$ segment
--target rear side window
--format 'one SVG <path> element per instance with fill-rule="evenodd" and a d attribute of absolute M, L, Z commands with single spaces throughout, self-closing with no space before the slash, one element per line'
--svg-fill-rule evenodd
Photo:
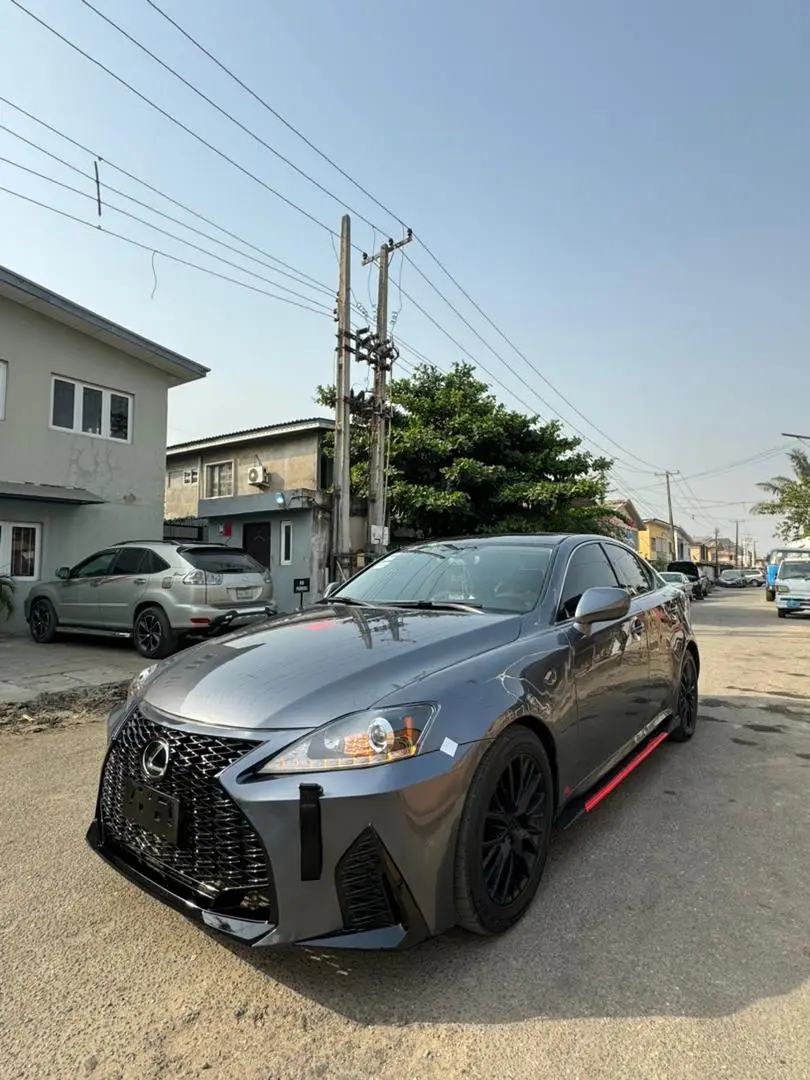
<path fill-rule="evenodd" d="M 144 557 L 147 553 L 144 549 L 132 547 L 127 547 L 120 550 L 113 568 L 113 573 L 123 575 L 136 574 L 142 572 L 144 561 Z"/>
<path fill-rule="evenodd" d="M 140 571 L 145 574 L 154 574 L 164 572 L 170 568 L 169 563 L 156 553 L 150 549 L 144 549 L 144 561 Z"/>
<path fill-rule="evenodd" d="M 561 620 L 573 618 L 581 596 L 590 587 L 617 587 L 617 578 L 601 546 L 596 543 L 589 543 L 577 548 L 572 556 L 567 570 L 562 592 L 560 607 L 558 616 Z"/>
<path fill-rule="evenodd" d="M 631 596 L 640 596 L 650 591 L 652 584 L 652 579 L 638 559 L 631 552 L 614 545 L 606 545 L 606 551 L 621 587 L 627 589 Z"/>
<path fill-rule="evenodd" d="M 244 550 L 233 548 L 196 547 L 189 549 L 183 549 L 179 552 L 192 567 L 213 573 L 226 574 L 265 574 L 265 569 Z"/>

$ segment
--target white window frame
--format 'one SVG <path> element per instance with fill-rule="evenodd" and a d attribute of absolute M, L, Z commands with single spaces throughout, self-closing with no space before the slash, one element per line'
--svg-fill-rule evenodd
<path fill-rule="evenodd" d="M 293 522 L 289 520 L 285 520 L 281 522 L 280 529 L 279 564 L 283 566 L 288 566 L 292 564 L 293 542 Z M 285 530 L 289 535 L 289 558 L 284 558 L 285 544 Z"/>
<path fill-rule="evenodd" d="M 199 482 L 199 471 L 197 467 L 194 467 L 183 470 L 182 481 L 184 485 L 197 485 Z"/>
<path fill-rule="evenodd" d="M 0 421 L 6 420 L 7 389 L 8 385 L 8 363 L 5 359 L 0 359 Z"/>
<path fill-rule="evenodd" d="M 204 466 L 204 481 L 203 496 L 205 500 L 210 499 L 229 498 L 234 497 L 236 490 L 236 478 L 235 461 L 231 459 L 206 463 Z M 209 482 L 210 470 L 221 467 L 227 465 L 231 465 L 231 490 L 228 494 L 211 495 L 209 492 Z"/>
<path fill-rule="evenodd" d="M 14 521 L 0 520 L 0 573 L 12 576 L 14 581 L 23 582 L 33 582 L 39 580 L 41 575 L 42 543 L 42 524 L 38 522 Z M 34 529 L 35 533 L 34 564 L 34 572 L 30 575 L 11 575 L 12 540 L 14 528 Z"/>
<path fill-rule="evenodd" d="M 101 439 L 118 444 L 131 444 L 133 440 L 134 396 L 127 392 L 80 381 L 63 375 L 53 374 L 52 376 L 49 406 L 49 426 L 52 430 L 83 435 L 89 438 Z M 54 424 L 53 420 L 55 385 L 57 381 L 72 385 L 74 389 L 74 403 L 73 426 L 68 428 Z M 85 389 L 101 392 L 102 396 L 102 430 L 100 434 L 82 431 L 83 394 Z M 126 399 L 128 403 L 127 439 L 115 437 L 110 434 L 110 419 L 111 399 L 113 395 Z"/>

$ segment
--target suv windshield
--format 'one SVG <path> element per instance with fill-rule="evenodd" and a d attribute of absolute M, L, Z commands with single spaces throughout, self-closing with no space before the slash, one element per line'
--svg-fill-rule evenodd
<path fill-rule="evenodd" d="M 243 549 L 230 549 L 215 547 L 201 547 L 181 548 L 179 552 L 187 562 L 196 569 L 204 570 L 211 573 L 228 574 L 263 574 L 266 570 Z"/>
<path fill-rule="evenodd" d="M 781 565 L 778 576 L 780 580 L 804 578 L 810 578 L 810 560 L 797 561 L 784 561 Z"/>
<path fill-rule="evenodd" d="M 553 548 L 549 546 L 505 543 L 489 544 L 485 542 L 460 544 L 435 542 L 393 553 L 373 564 L 335 593 L 329 600 L 353 600 L 371 604 L 460 605 L 466 604 L 496 613 L 526 613 L 536 606 L 546 578 Z"/>

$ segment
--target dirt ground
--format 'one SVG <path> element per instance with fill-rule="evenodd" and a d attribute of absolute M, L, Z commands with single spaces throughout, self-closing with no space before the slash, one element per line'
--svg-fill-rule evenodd
<path fill-rule="evenodd" d="M 718 592 L 694 607 L 703 660 L 701 721 L 697 735 L 686 746 L 663 746 L 586 820 L 555 840 L 544 883 L 527 918 L 508 936 L 487 942 L 453 933 L 402 955 L 329 955 L 300 950 L 259 954 L 225 946 L 121 880 L 85 847 L 105 740 L 103 719 L 118 688 L 99 690 L 94 698 L 27 703 L 0 721 L 0 1077 L 142 1080 L 177 1077 L 420 1080 L 432 1078 L 606 1078 L 694 1080 L 808 1080 L 810 1066 L 810 620 L 779 620 L 759 590 Z"/>

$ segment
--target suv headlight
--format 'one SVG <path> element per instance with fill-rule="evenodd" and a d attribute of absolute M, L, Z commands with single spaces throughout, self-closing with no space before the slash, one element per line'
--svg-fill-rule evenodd
<path fill-rule="evenodd" d="M 126 700 L 128 704 L 141 694 L 146 687 L 159 666 L 159 662 L 144 668 L 131 682 L 127 690 Z"/>
<path fill-rule="evenodd" d="M 790 586 L 786 584 L 780 583 L 776 585 L 776 591 L 779 593 L 786 593 L 790 592 Z"/>
<path fill-rule="evenodd" d="M 257 772 L 263 775 L 285 774 L 367 767 L 385 764 L 413 756 L 422 750 L 427 732 L 438 711 L 437 704 L 423 703 L 411 705 L 370 710 L 345 716 L 327 724 L 292 744 L 262 765 Z"/>

